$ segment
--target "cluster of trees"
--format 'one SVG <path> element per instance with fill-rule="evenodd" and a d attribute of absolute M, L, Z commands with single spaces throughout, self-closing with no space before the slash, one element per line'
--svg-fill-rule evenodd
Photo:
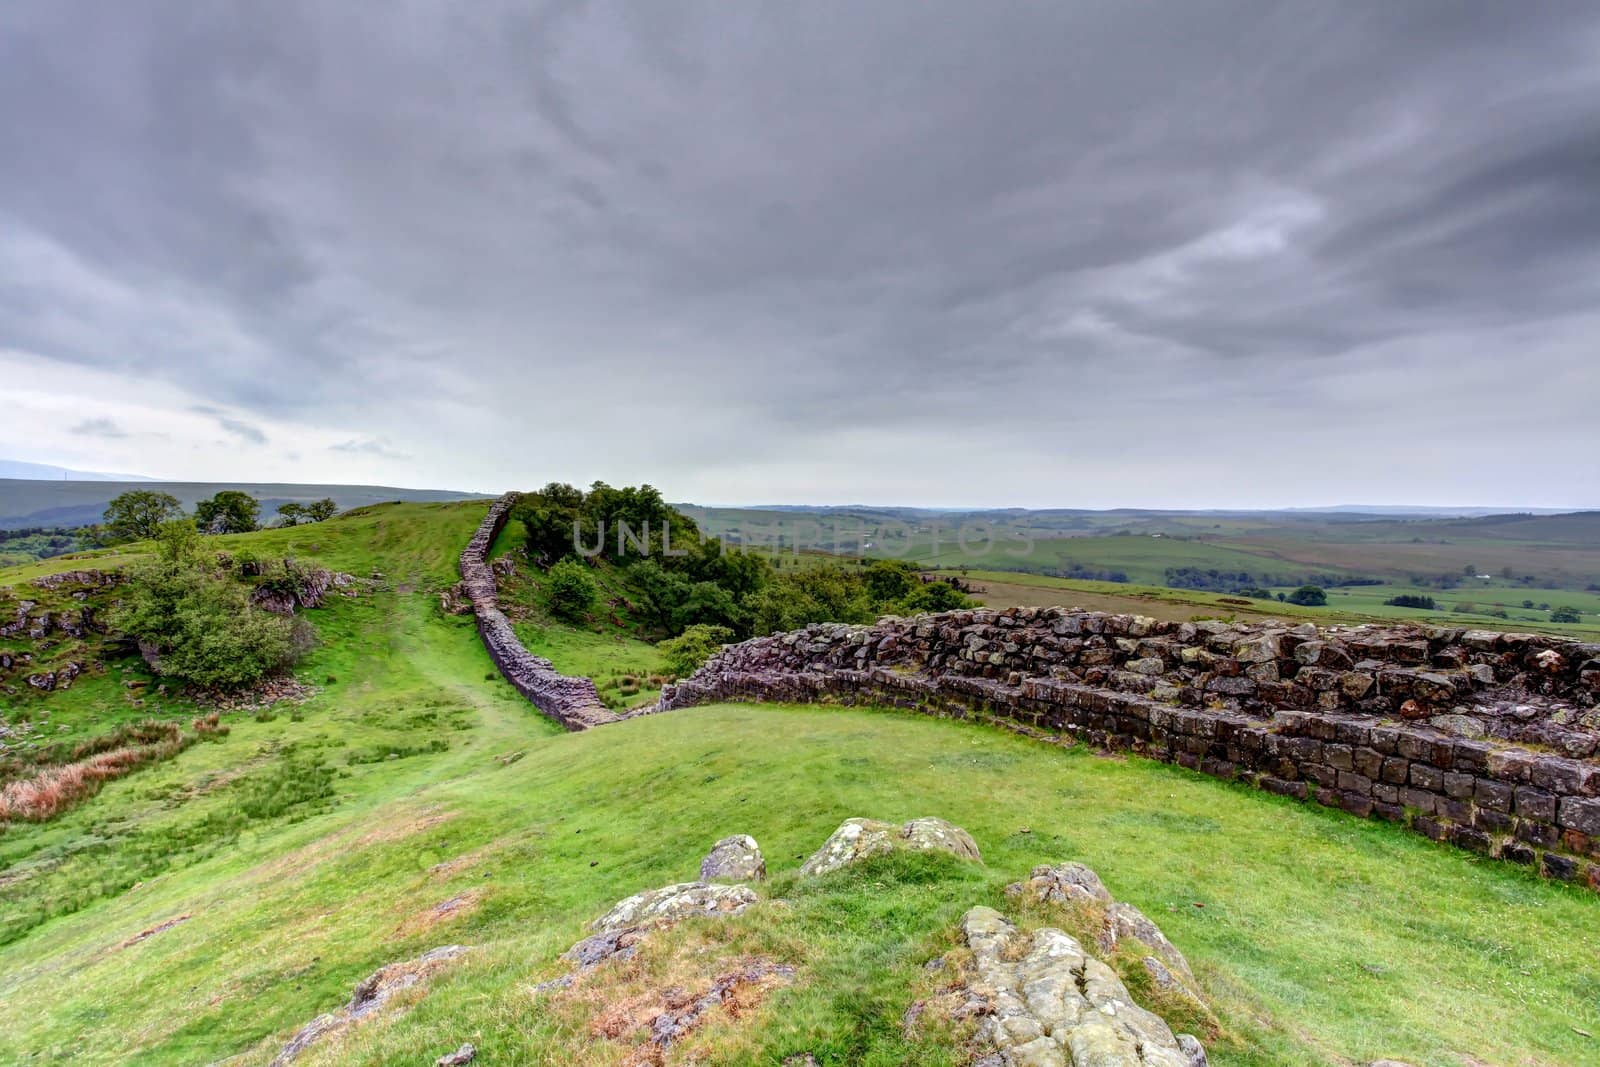
<path fill-rule="evenodd" d="M 110 544 L 154 539 L 165 523 L 185 519 L 185 512 L 180 501 L 168 493 L 152 490 L 129 490 L 113 499 L 104 514 L 98 540 Z M 249 494 L 236 490 L 225 490 L 197 503 L 191 522 L 204 534 L 225 534 L 249 532 L 260 528 L 260 502 Z M 308 504 L 290 502 L 279 506 L 277 510 L 282 525 L 296 525 L 302 522 L 321 522 L 337 513 L 337 503 L 330 497 Z"/>
<path fill-rule="evenodd" d="M 1426 610 L 1436 610 L 1436 602 L 1433 597 L 1425 595 L 1402 594 L 1384 600 L 1385 605 Z"/>
<path fill-rule="evenodd" d="M 1126 583 L 1130 580 L 1126 572 L 1119 570 L 1091 568 L 1075 562 L 1065 562 L 1060 566 L 1044 570 L 1047 575 L 1061 578 L 1118 583 Z"/>
<path fill-rule="evenodd" d="M 591 568 L 604 563 L 619 577 L 638 613 L 650 628 L 667 637 L 681 636 L 695 627 L 713 627 L 739 638 L 793 628 L 817 621 L 868 622 L 882 614 L 945 610 L 971 603 L 950 581 L 927 581 L 911 565 L 882 559 L 861 567 L 810 566 L 779 570 L 763 556 L 726 549 L 720 540 L 703 536 L 692 519 L 674 510 L 651 485 L 617 488 L 596 481 L 587 492 L 559 482 L 523 496 L 514 515 L 527 530 L 526 550 L 530 559 L 547 570 L 546 594 L 552 614 L 575 620 L 586 617 L 598 593 Z"/>
<path fill-rule="evenodd" d="M 1253 596 L 1267 586 L 1299 585 L 1305 587 L 1330 588 L 1364 586 L 1383 584 L 1381 579 L 1347 575 L 1308 573 L 1281 575 L 1263 574 L 1259 575 L 1248 572 L 1231 572 L 1218 569 L 1185 566 L 1166 568 L 1163 582 L 1170 588 L 1191 589 L 1218 592 L 1230 592 L 1239 595 Z"/>
<path fill-rule="evenodd" d="M 310 626 L 302 620 L 277 616 L 250 603 L 249 587 L 215 565 L 216 557 L 191 519 L 179 518 L 162 522 L 155 531 L 156 559 L 130 568 L 120 600 L 110 617 L 111 625 L 135 641 L 155 674 L 206 688 L 234 690 L 289 667 L 312 646 Z"/>

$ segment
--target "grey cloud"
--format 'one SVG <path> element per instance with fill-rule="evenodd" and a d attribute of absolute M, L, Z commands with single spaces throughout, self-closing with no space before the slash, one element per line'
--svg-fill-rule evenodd
<path fill-rule="evenodd" d="M 520 461 L 485 458 L 478 434 L 564 478 L 644 479 L 719 499 L 724 472 L 783 471 L 762 497 L 861 498 L 822 457 L 847 447 L 961 503 L 1012 503 L 1054 469 L 1053 503 L 1099 494 L 1145 504 L 1184 487 L 1169 460 L 1199 437 L 1239 482 L 1217 488 L 1219 503 L 1272 503 L 1291 480 L 1293 450 L 1336 445 L 1400 500 L 1446 474 L 1374 435 L 1435 389 L 1443 350 L 1469 373 L 1519 359 L 1520 382 L 1460 397 L 1435 446 L 1477 449 L 1474 427 L 1516 411 L 1541 412 L 1539 434 L 1501 444 L 1500 473 L 1547 501 L 1600 498 L 1590 418 L 1551 412 L 1533 383 L 1581 376 L 1600 293 L 1599 8 L 1471 2 L 979 5 L 949 2 L 418 4 L 380 21 L 356 8 L 304 0 L 259 8 L 162 3 L 94 6 L 38 0 L 0 8 L 0 119 L 21 150 L 0 156 L 0 347 L 193 389 L 238 440 L 265 441 L 249 418 L 369 431 L 330 450 L 345 457 L 416 455 L 462 485 L 524 476 Z M 1273 459 L 1248 435 L 1216 434 L 1217 413 L 1250 410 L 1254 433 L 1282 435 Z M 1079 441 L 1123 440 L 1102 470 L 1078 462 Z M 1365 402 L 1330 424 L 1326 403 L 1355 389 Z M 1364 388 L 1384 352 L 1384 389 Z M 819 457 L 810 480 L 793 456 Z"/>
<path fill-rule="evenodd" d="M 72 427 L 69 432 L 76 435 L 113 439 L 119 439 L 129 437 L 128 432 L 123 429 L 112 419 L 103 417 L 96 417 L 83 420 Z"/>
<path fill-rule="evenodd" d="M 370 439 L 354 439 L 328 446 L 330 451 L 362 455 L 366 455 L 390 459 L 411 459 L 409 454 L 395 450 L 383 442 Z"/>
<path fill-rule="evenodd" d="M 266 433 L 256 426 L 233 417 L 213 407 L 206 405 L 196 405 L 191 408 L 195 413 L 211 416 L 222 430 L 243 441 L 253 444 L 265 444 L 268 440 Z"/>

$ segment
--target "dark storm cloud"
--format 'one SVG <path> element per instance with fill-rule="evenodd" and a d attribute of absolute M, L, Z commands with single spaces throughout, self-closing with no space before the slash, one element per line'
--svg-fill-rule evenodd
<path fill-rule="evenodd" d="M 438 484 L 648 478 L 681 496 L 1010 503 L 1322 503 L 1333 497 L 1499 499 L 1481 480 L 1512 479 L 1534 502 L 1595 503 L 1592 361 L 1600 263 L 1600 9 L 1568 3 L 902 3 L 402 4 L 383 12 L 308 1 L 269 5 L 25 3 L 0 7 L 0 120 L 15 148 L 0 156 L 0 350 L 185 389 L 242 443 L 265 444 L 269 422 L 322 431 L 321 453 L 367 464 L 409 459 Z M 1299 486 L 1297 449 L 1336 449 L 1360 476 Z M 1235 480 L 1202 485 L 1173 458 L 1197 440 Z M 1396 451 L 1398 421 L 1439 451 L 1471 453 L 1476 467 Z M 1511 417 L 1522 427 L 1487 450 L 1479 429 Z M 1248 434 L 1217 433 L 1220 414 L 1249 415 Z"/>

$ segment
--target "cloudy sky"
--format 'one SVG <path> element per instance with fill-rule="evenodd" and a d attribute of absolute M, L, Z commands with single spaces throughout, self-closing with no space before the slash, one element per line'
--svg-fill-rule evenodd
<path fill-rule="evenodd" d="M 366 482 L 489 490 L 563 481 L 653 482 L 681 501 L 1063 506 L 1383 503 L 1600 505 L 1600 4 L 1452 2 L 895 2 L 230 3 L 6 0 L 0 22 L 0 457 L 177 478 Z"/>

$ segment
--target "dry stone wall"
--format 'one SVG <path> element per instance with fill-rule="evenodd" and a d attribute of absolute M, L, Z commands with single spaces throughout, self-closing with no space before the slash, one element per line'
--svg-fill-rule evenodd
<path fill-rule="evenodd" d="M 1432 838 L 1539 868 L 1546 876 L 1600 885 L 1600 707 L 1600 646 L 1542 636 L 1440 628 L 1243 625 L 1212 621 L 1167 624 L 1150 618 L 1058 609 L 966 610 L 860 626 L 825 624 L 725 647 L 692 677 L 663 691 L 662 710 L 721 700 L 873 702 L 958 717 L 989 716 L 1147 756 L 1271 791 L 1406 825 Z"/>
<path fill-rule="evenodd" d="M 503 676 L 542 712 L 572 731 L 616 721 L 619 717 L 604 706 L 591 679 L 561 675 L 548 660 L 530 653 L 518 640 L 508 618 L 499 608 L 495 578 L 487 557 L 492 546 L 508 520 L 518 494 L 508 492 L 492 505 L 458 561 L 463 588 L 470 602 L 484 646 Z"/>

